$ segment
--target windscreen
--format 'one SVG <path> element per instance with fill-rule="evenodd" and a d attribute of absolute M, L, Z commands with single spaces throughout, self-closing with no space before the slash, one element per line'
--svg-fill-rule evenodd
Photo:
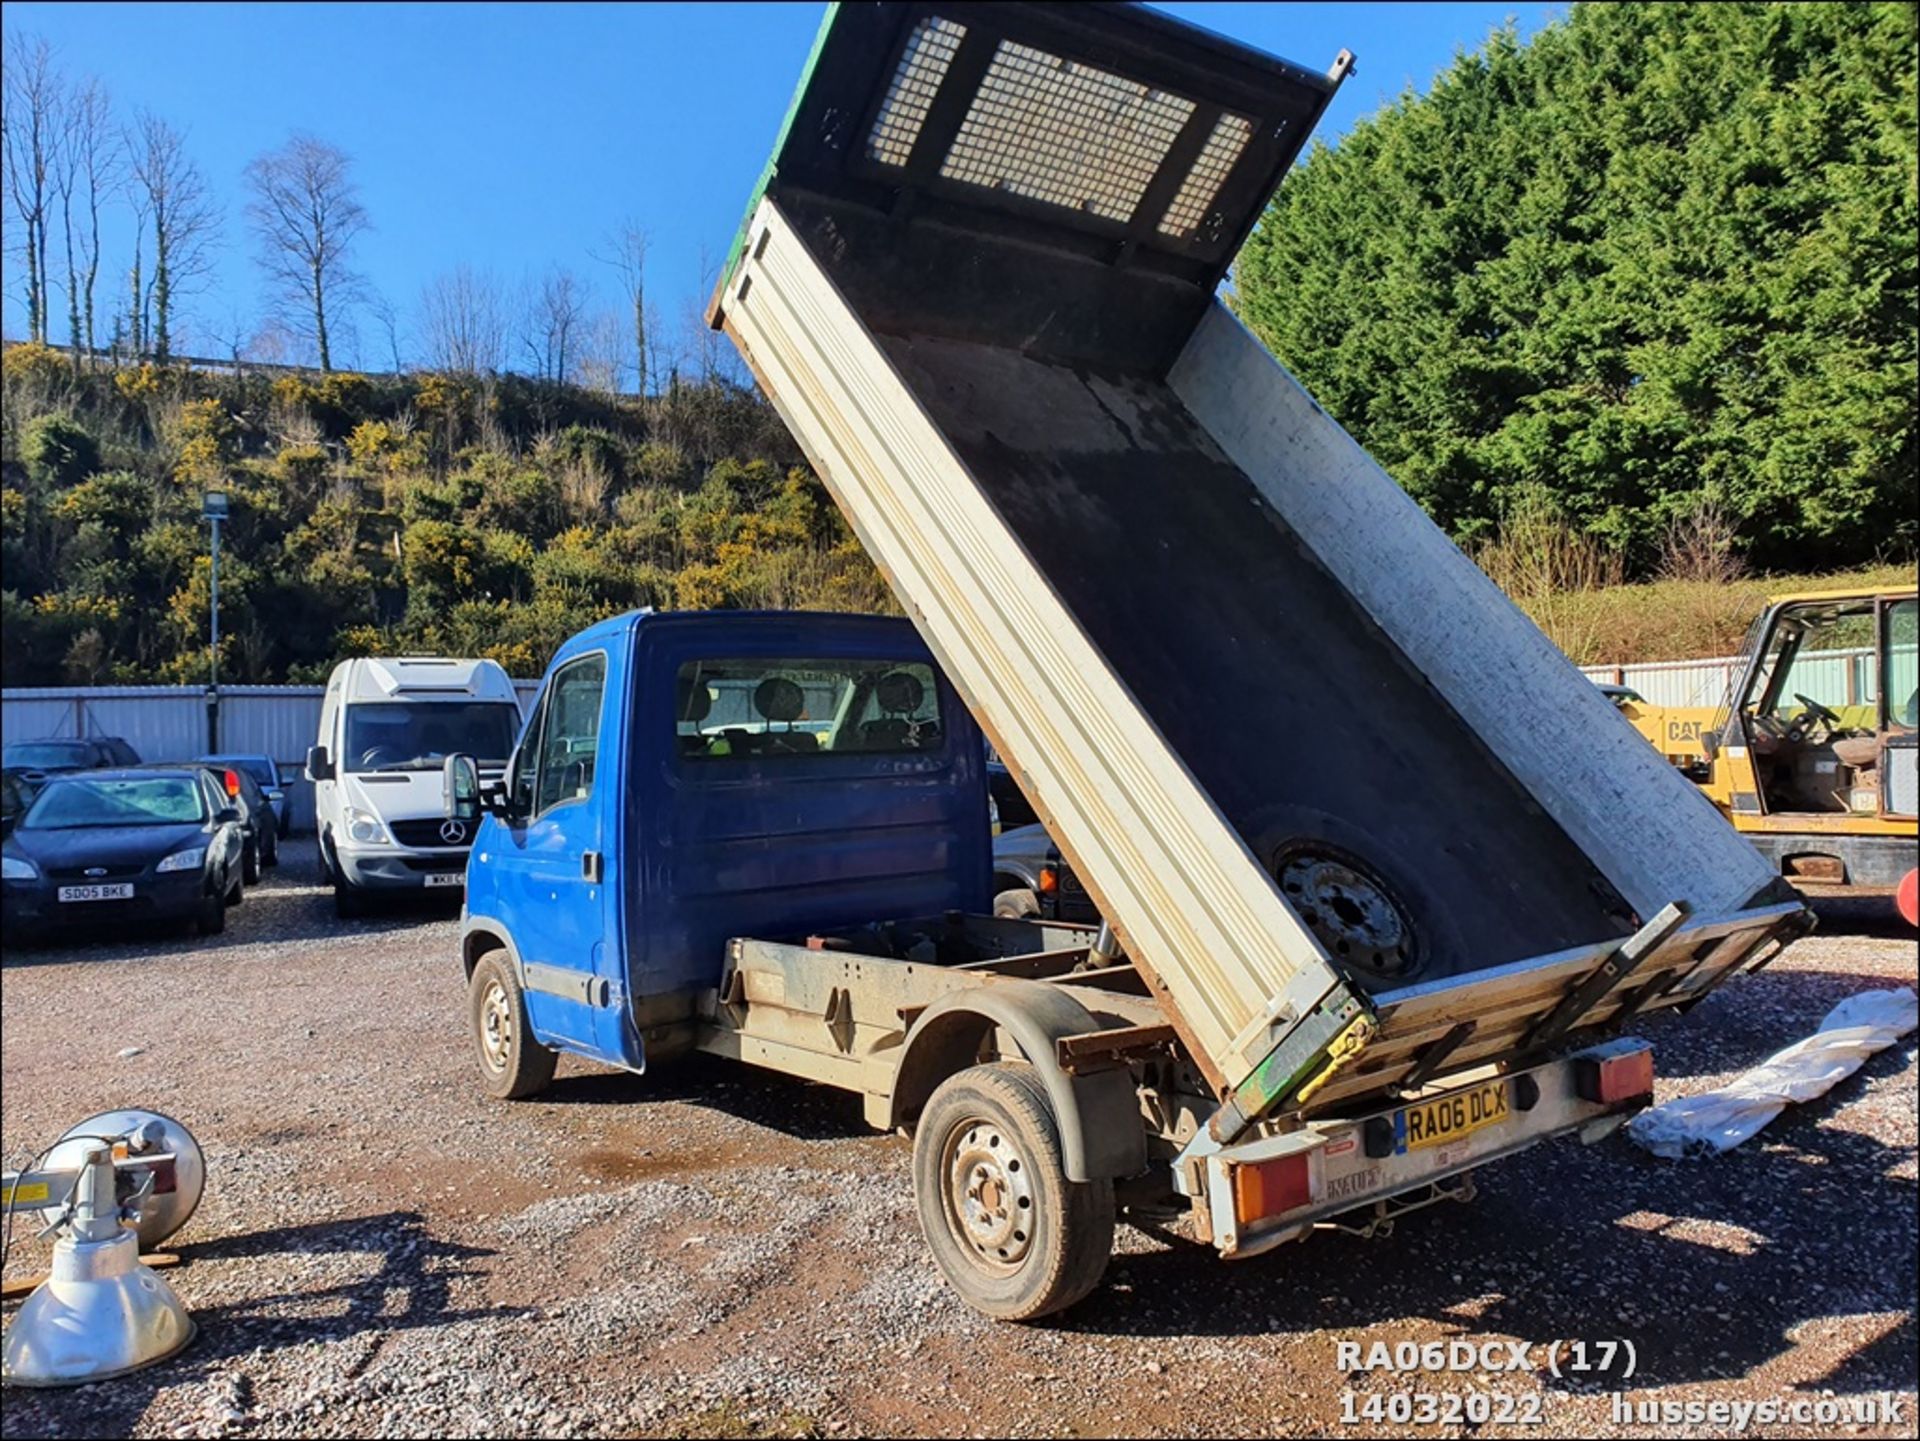
<path fill-rule="evenodd" d="M 204 758 L 206 763 L 234 768 L 249 774 L 262 788 L 278 785 L 278 779 L 274 771 L 273 763 L 266 757 L 209 756 Z"/>
<path fill-rule="evenodd" d="M 183 777 L 143 777 L 119 779 L 80 779 L 56 781 L 46 787 L 20 822 L 20 828 L 33 830 L 191 824 L 201 823 L 206 817 L 204 790 L 194 779 Z"/>
<path fill-rule="evenodd" d="M 6 745 L 4 749 L 4 764 L 9 767 L 85 766 L 92 761 L 94 754 L 92 746 L 82 742 L 30 742 Z"/>
<path fill-rule="evenodd" d="M 933 667 L 923 662 L 776 658 L 707 660 L 684 663 L 677 676 L 675 714 L 681 755 L 689 760 L 709 761 L 819 754 L 906 754 L 938 750 L 945 740 Z"/>
<path fill-rule="evenodd" d="M 501 702 L 448 703 L 386 702 L 353 704 L 346 710 L 342 764 L 348 773 L 439 769 L 448 755 L 458 753 L 473 756 L 480 764 L 503 764 L 512 749 L 521 720 L 517 706 Z"/>

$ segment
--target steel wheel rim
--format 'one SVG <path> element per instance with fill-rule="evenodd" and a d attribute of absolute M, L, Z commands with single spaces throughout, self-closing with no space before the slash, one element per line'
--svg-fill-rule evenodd
<path fill-rule="evenodd" d="M 971 1116 L 951 1129 L 942 1152 L 943 1208 L 949 1230 L 964 1252 L 979 1266 L 998 1275 L 1017 1271 L 1031 1251 L 1036 1210 L 1030 1165 L 1005 1127 L 992 1120 Z"/>
<path fill-rule="evenodd" d="M 489 982 L 482 998 L 481 1009 L 480 1042 L 484 1058 L 491 1069 L 504 1072 L 508 1064 L 513 1036 L 513 1018 L 511 1004 L 503 986 L 497 980 Z"/>

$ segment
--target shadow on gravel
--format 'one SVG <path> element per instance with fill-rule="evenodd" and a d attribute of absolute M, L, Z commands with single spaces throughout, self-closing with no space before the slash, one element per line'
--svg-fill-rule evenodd
<path fill-rule="evenodd" d="M 639 1102 L 675 1101 L 718 1112 L 804 1141 L 872 1137 L 876 1134 L 865 1125 L 858 1096 L 700 1053 L 678 1058 L 640 1077 L 630 1073 L 597 1071 L 558 1078 L 539 1096 L 540 1102 L 562 1105 L 632 1105 Z"/>
<path fill-rule="evenodd" d="M 1916 932 L 1898 912 L 1891 893 L 1858 894 L 1838 892 L 1805 896 L 1819 923 L 1815 934 L 1829 936 L 1857 936 L 1912 940 Z"/>
<path fill-rule="evenodd" d="M 420 1327 L 529 1316 L 532 1308 L 496 1306 L 457 1308 L 449 1294 L 453 1282 L 477 1272 L 467 1263 L 496 1253 L 430 1236 L 418 1211 L 406 1210 L 342 1221 L 260 1231 L 177 1248 L 189 1265 L 167 1273 L 192 1311 L 198 1330 L 188 1349 L 170 1361 L 129 1376 L 77 1389 L 8 1391 L 8 1434 L 99 1436 L 132 1434 L 159 1390 L 218 1376 L 234 1358 L 264 1347 L 269 1352 Z M 379 1265 L 359 1278 L 342 1283 L 263 1294 L 224 1305 L 195 1304 L 191 1262 L 300 1254 L 320 1255 L 377 1252 Z"/>
<path fill-rule="evenodd" d="M 1403 1219 L 1389 1237 L 1368 1241 L 1326 1231 L 1245 1262 L 1222 1262 L 1204 1245 L 1116 1256 L 1103 1287 L 1059 1322 L 1061 1331 L 1122 1335 L 1252 1337 L 1325 1328 L 1337 1333 L 1378 1327 L 1374 1338 L 1392 1341 L 1420 1317 L 1470 1340 L 1492 1334 L 1525 1339 L 1542 1360 L 1553 1341 L 1631 1339 L 1638 1357 L 1635 1375 L 1540 1380 L 1559 1390 L 1603 1390 L 1743 1377 L 1791 1349 L 1799 1328 L 1828 1321 L 1865 1342 L 1813 1386 L 1854 1393 L 1914 1386 L 1916 1182 L 1893 1171 L 1911 1164 L 1911 1151 L 1823 1122 L 1869 1082 L 1913 1064 L 1913 1046 L 1886 1051 L 1822 1102 L 1791 1109 L 1748 1144 L 1716 1159 L 1676 1163 L 1653 1159 L 1620 1136 L 1591 1148 L 1563 1139 L 1480 1171 L 1481 1198 L 1466 1207 L 1444 1204 Z M 1908 1317 L 1876 1340 L 1864 1311 Z"/>

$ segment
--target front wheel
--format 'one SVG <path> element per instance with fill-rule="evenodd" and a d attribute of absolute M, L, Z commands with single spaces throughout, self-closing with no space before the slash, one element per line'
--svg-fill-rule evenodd
<path fill-rule="evenodd" d="M 1029 1320 L 1063 1310 L 1093 1291 L 1103 1274 L 1111 1252 L 1116 1213 L 1111 1180 L 1072 1183 L 1064 1174 L 1057 1123 L 1043 1086 L 1030 1064 L 1002 1062 L 972 1067 L 949 1078 L 931 1095 L 915 1134 L 913 1169 L 916 1204 L 924 1236 L 943 1275 L 971 1307 L 997 1319 Z"/>
<path fill-rule="evenodd" d="M 242 864 L 242 875 L 244 883 L 248 885 L 256 885 L 260 882 L 262 871 L 261 846 L 262 842 L 256 841 L 247 844 L 243 849 Z"/>
<path fill-rule="evenodd" d="M 481 956 L 470 979 L 469 998 L 470 1023 L 485 1089 L 497 1099 L 521 1099 L 535 1095 L 553 1080 L 558 1055 L 532 1038 L 522 991 L 507 951 L 498 948 Z"/>
<path fill-rule="evenodd" d="M 223 933 L 226 923 L 227 898 L 225 894 L 216 892 L 205 897 L 195 917 L 195 928 L 200 935 L 209 936 Z"/>

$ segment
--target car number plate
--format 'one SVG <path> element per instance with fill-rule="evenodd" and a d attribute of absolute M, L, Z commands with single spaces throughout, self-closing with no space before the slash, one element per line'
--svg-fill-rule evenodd
<path fill-rule="evenodd" d="M 122 899 L 131 899 L 134 894 L 134 887 L 129 883 L 64 886 L 58 888 L 58 899 L 62 902 L 77 902 Z"/>
<path fill-rule="evenodd" d="M 1447 1143 L 1509 1119 L 1510 1111 L 1508 1083 L 1502 1080 L 1445 1095 L 1405 1108 L 1400 1114 L 1395 1130 L 1404 1140 L 1405 1149 L 1410 1150 Z"/>
<path fill-rule="evenodd" d="M 428 872 L 425 877 L 425 884 L 427 888 L 459 886 L 464 885 L 464 872 Z"/>

